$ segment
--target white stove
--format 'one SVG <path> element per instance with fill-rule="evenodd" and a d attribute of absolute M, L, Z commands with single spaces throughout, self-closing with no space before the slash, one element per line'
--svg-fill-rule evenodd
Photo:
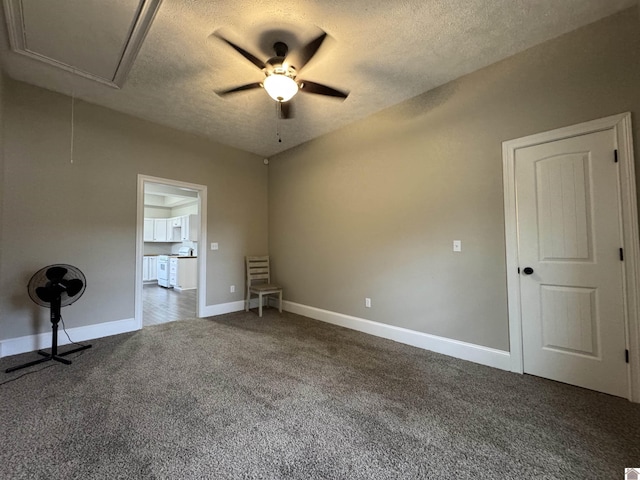
<path fill-rule="evenodd" d="M 157 260 L 157 271 L 158 285 L 164 287 L 169 288 L 169 255 L 158 255 Z"/>

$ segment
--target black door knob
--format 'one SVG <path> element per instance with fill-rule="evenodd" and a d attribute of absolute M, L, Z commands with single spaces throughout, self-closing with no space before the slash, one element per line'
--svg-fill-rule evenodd
<path fill-rule="evenodd" d="M 523 273 L 526 275 L 532 275 L 530 274 L 534 273 L 534 269 L 530 267 L 526 267 L 523 269 Z"/>

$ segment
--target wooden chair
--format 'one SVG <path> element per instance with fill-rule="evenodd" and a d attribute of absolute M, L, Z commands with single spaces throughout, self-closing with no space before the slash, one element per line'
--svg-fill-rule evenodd
<path fill-rule="evenodd" d="M 270 271 L 270 263 L 269 256 L 245 256 L 246 270 L 246 286 L 245 311 L 249 311 L 250 298 L 252 294 L 258 295 L 259 301 L 259 316 L 262 317 L 263 301 L 263 296 L 278 294 L 279 298 L 279 312 L 282 313 L 282 289 L 279 285 L 271 284 Z"/>

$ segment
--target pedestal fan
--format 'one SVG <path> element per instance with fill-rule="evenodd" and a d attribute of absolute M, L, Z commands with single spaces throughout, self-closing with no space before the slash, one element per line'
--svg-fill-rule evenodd
<path fill-rule="evenodd" d="M 50 354 L 41 350 L 36 353 L 46 357 L 6 369 L 6 373 L 52 360 L 67 364 L 73 363 L 62 357 L 91 347 L 91 345 L 84 345 L 66 352 L 58 354 L 58 324 L 61 319 L 61 307 L 67 306 L 73 303 L 81 297 L 86 287 L 86 279 L 83 273 L 76 267 L 64 264 L 55 264 L 43 268 L 36 272 L 30 280 L 28 286 L 28 292 L 31 299 L 36 303 L 41 306 L 50 308 L 50 318 L 52 325 L 52 345 Z"/>

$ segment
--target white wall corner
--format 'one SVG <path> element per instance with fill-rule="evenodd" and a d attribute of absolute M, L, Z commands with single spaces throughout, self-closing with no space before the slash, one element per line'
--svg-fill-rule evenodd
<path fill-rule="evenodd" d="M 283 309 L 290 312 L 318 320 L 391 340 L 427 350 L 480 364 L 504 370 L 511 371 L 511 360 L 509 352 L 433 335 L 368 320 L 295 303 L 288 301 L 283 301 Z"/>

